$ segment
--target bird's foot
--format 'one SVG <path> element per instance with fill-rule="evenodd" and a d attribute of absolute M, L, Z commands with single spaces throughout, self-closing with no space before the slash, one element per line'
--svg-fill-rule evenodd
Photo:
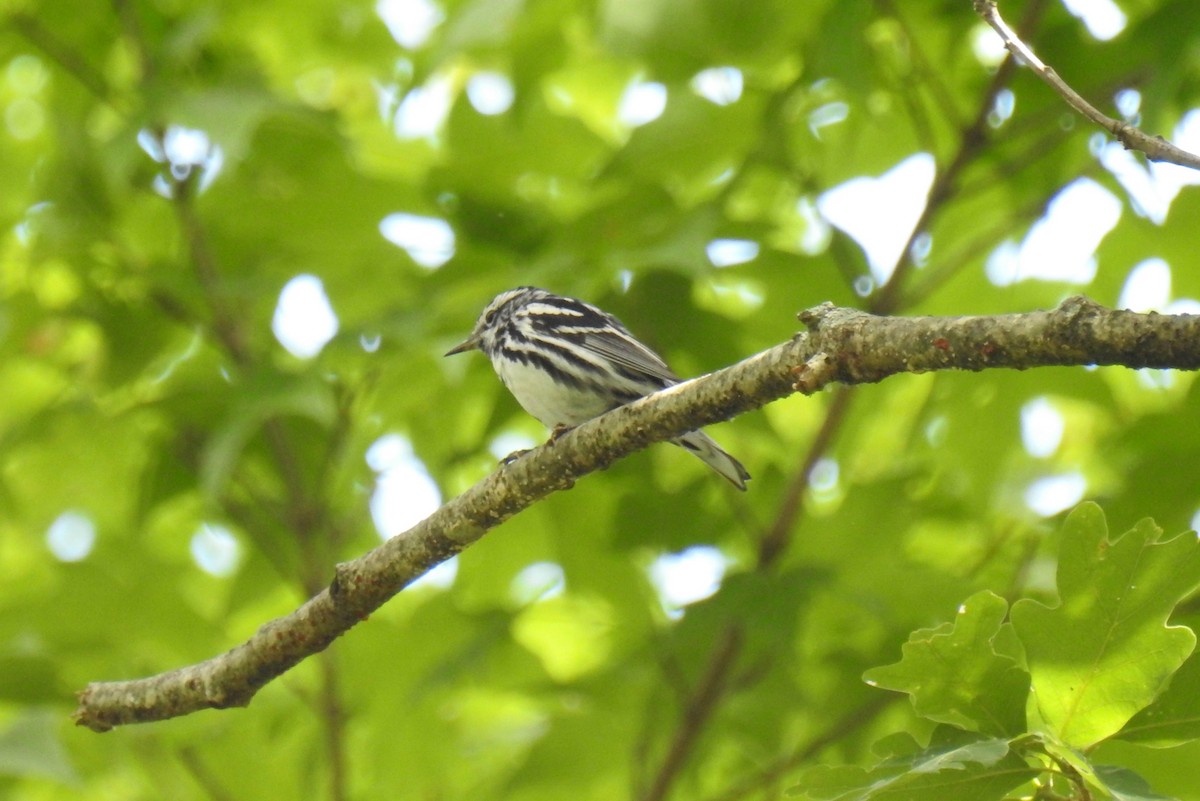
<path fill-rule="evenodd" d="M 564 424 L 558 424 L 553 427 L 546 444 L 553 444 L 562 436 L 574 428 L 576 426 L 568 426 Z M 512 452 L 499 461 L 501 466 L 510 464 L 530 452 L 530 449 L 521 449 Z"/>

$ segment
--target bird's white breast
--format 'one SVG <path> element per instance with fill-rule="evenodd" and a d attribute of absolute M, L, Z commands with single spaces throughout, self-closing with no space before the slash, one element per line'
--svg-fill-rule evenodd
<path fill-rule="evenodd" d="M 603 413 L 609 409 L 609 403 L 594 391 L 571 387 L 554 381 L 550 375 L 542 369 L 515 361 L 499 358 L 492 361 L 499 377 L 519 403 L 526 411 L 548 427 L 553 428 L 559 425 L 574 426 Z"/>

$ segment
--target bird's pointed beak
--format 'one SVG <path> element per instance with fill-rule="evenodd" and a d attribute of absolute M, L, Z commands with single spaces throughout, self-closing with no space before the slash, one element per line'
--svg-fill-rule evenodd
<path fill-rule="evenodd" d="M 478 348 L 480 344 L 480 338 L 477 334 L 473 334 L 468 339 L 446 352 L 444 356 L 454 355 Z"/>

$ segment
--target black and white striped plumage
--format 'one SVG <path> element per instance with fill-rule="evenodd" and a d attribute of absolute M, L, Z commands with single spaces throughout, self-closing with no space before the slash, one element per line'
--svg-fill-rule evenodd
<path fill-rule="evenodd" d="M 480 349 L 489 357 L 498 376 L 524 409 L 549 428 L 572 427 L 622 405 L 681 381 L 658 355 L 637 340 L 616 318 L 588 303 L 531 287 L 519 287 L 497 295 L 483 310 L 470 337 L 445 355 Z M 750 476 L 743 466 L 700 430 L 672 440 L 690 451 L 743 491 Z"/>

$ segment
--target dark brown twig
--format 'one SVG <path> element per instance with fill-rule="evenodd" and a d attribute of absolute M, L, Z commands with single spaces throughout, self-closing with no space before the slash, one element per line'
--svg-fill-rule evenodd
<path fill-rule="evenodd" d="M 736 624 L 729 624 L 718 638 L 711 655 L 706 671 L 685 705 L 683 719 L 675 734 L 667 753 L 651 785 L 641 797 L 641 801 L 661 801 L 666 797 L 670 787 L 686 762 L 687 757 L 726 690 L 730 674 L 737 658 L 742 640 L 740 629 Z"/>
<path fill-rule="evenodd" d="M 194 195 L 196 190 L 198 172 L 194 170 L 187 179 L 174 184 L 173 205 L 187 243 L 190 260 L 210 312 L 212 333 L 240 368 L 251 364 L 252 358 L 237 312 L 230 306 L 216 260 L 211 251 L 204 228 L 195 209 Z"/>
<path fill-rule="evenodd" d="M 203 789 L 212 801 L 235 801 L 236 797 L 222 785 L 204 763 L 193 746 L 185 746 L 177 752 L 178 757 L 183 766 L 192 777 Z"/>
<path fill-rule="evenodd" d="M 896 702 L 895 698 L 880 694 L 874 696 L 866 703 L 848 713 L 823 732 L 794 753 L 767 766 L 716 796 L 711 797 L 705 801 L 736 801 L 749 795 L 766 789 L 780 781 L 786 775 L 818 755 L 821 751 L 872 720 L 884 709 Z"/>
<path fill-rule="evenodd" d="M 321 671 L 321 683 L 318 709 L 325 724 L 324 728 L 326 752 L 328 756 L 330 773 L 329 777 L 330 797 L 331 801 L 345 801 L 347 794 L 347 781 L 345 735 L 346 716 L 340 697 L 337 665 L 332 652 L 326 652 L 321 655 L 320 663 Z"/>
<path fill-rule="evenodd" d="M 769 569 L 783 553 L 799 518 L 803 500 L 808 488 L 812 472 L 818 462 L 830 448 L 848 413 L 855 394 L 854 387 L 839 387 L 833 394 L 821 425 L 805 452 L 805 457 L 788 487 L 779 510 L 772 524 L 760 541 L 758 553 L 758 568 L 762 570 Z"/>
<path fill-rule="evenodd" d="M 117 97 L 110 86 L 101 79 L 102 72 L 84 60 L 79 54 L 78 50 L 60 39 L 54 32 L 47 28 L 36 18 L 24 12 L 14 12 L 8 16 L 8 22 L 19 34 L 61 68 L 98 99 L 119 112 L 128 112 L 127 105 Z"/>

